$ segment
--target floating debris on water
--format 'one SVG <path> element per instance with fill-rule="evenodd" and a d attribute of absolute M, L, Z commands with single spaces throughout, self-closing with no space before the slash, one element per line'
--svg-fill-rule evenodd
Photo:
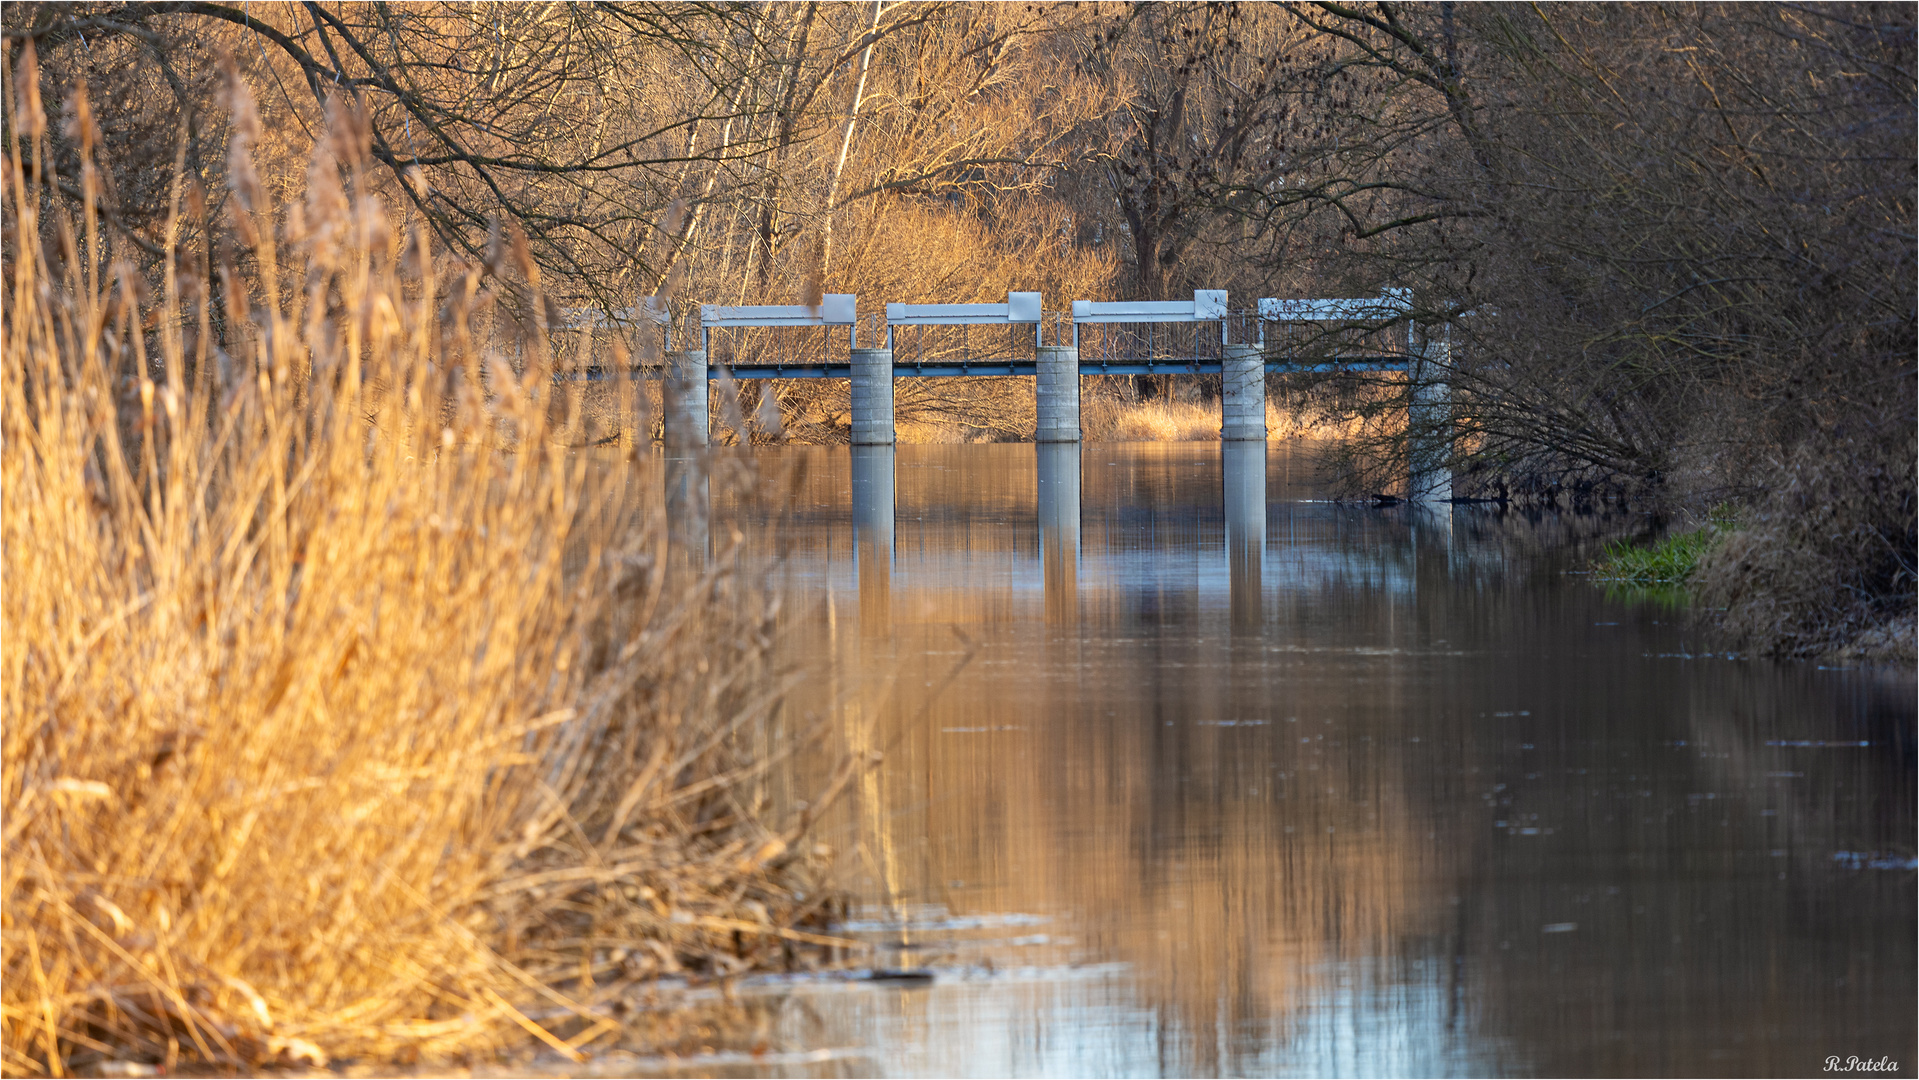
<path fill-rule="evenodd" d="M 1834 854 L 1834 861 L 1852 870 L 1870 869 L 1875 870 L 1910 870 L 1919 869 L 1919 858 L 1908 856 L 1871 852 L 1859 852 L 1839 851 Z"/>
<path fill-rule="evenodd" d="M 942 912 L 921 917 L 852 919 L 834 924 L 834 931 L 846 933 L 881 933 L 905 931 L 921 932 L 984 929 L 1013 926 L 1039 925 L 1052 921 L 1048 916 L 1019 913 L 992 913 L 969 916 L 952 916 Z"/>

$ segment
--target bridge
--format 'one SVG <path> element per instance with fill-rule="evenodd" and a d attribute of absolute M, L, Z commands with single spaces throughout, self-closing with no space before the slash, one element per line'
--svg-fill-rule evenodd
<path fill-rule="evenodd" d="M 853 446 L 891 446 L 895 441 L 893 381 L 901 378 L 1034 377 L 1038 443 L 1077 443 L 1080 439 L 1080 378 L 1089 375 L 1220 375 L 1223 442 L 1266 440 L 1266 374 L 1314 371 L 1409 371 L 1415 375 L 1413 409 L 1424 414 L 1421 429 L 1443 428 L 1450 414 L 1447 388 L 1434 377 L 1450 365 L 1449 338 L 1425 334 L 1411 321 L 1410 293 L 1400 289 L 1361 299 L 1261 299 L 1249 310 L 1232 310 L 1225 290 L 1195 290 L 1190 301 L 1073 301 L 1070 311 L 1047 312 L 1038 292 L 1011 292 L 1003 304 L 886 304 L 883 315 L 860 315 L 855 294 L 827 294 L 818 305 L 701 306 L 696 342 L 675 342 L 671 309 L 655 297 L 617 321 L 658 333 L 663 363 L 620 370 L 591 365 L 555 374 L 559 379 L 663 378 L 667 443 L 679 449 L 706 445 L 710 427 L 708 386 L 722 380 L 838 378 L 850 381 Z M 1451 475 L 1443 466 L 1449 446 L 1413 446 L 1411 488 L 1414 497 L 1450 497 Z M 1305 327 L 1312 327 L 1315 349 L 1300 349 Z"/>

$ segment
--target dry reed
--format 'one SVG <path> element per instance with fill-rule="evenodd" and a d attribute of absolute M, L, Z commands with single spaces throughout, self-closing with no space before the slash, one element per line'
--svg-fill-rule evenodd
<path fill-rule="evenodd" d="M 179 180 L 153 281 L 102 237 L 91 163 L 77 221 L 42 183 L 47 139 L 30 42 L 22 52 L 8 146 L 4 392 L 4 842 L 0 1070 L 54 1076 L 120 1061 L 232 1070 L 343 1061 L 429 1061 L 541 1045 L 573 1058 L 621 1029 L 607 1003 L 660 971 L 728 972 L 791 960 L 821 902 L 805 812 L 775 826 L 746 737 L 778 708 L 780 680 L 765 658 L 776 598 L 715 560 L 712 569 L 669 575 L 662 529 L 558 443 L 540 333 L 524 333 L 516 366 L 488 335 L 501 278 L 517 268 L 540 311 L 537 273 L 510 235 L 495 246 L 493 274 L 431 257 L 423 231 L 400 237 L 365 179 L 365 127 L 343 109 L 314 155 L 305 202 L 279 213 L 262 196 L 246 150 L 260 132 L 243 84 L 229 75 L 235 118 L 230 227 L 241 254 L 183 250 L 182 231 L 208 236 L 204 197 Z M 71 130 L 90 160 L 97 138 L 84 95 L 72 102 Z"/>
<path fill-rule="evenodd" d="M 1161 397 L 1143 401 L 1134 399 L 1116 386 L 1117 380 L 1099 380 L 1082 396 L 1082 429 L 1087 440 L 1106 442 L 1183 441 L 1216 441 L 1221 429 L 1221 409 L 1218 400 L 1203 401 Z M 1288 409 L 1269 399 L 1266 409 L 1268 438 L 1337 438 L 1349 433 L 1347 427 Z"/>

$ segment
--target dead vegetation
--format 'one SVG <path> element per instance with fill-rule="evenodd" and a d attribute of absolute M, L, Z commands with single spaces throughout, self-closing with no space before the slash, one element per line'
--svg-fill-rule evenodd
<path fill-rule="evenodd" d="M 625 488 L 589 473 L 549 424 L 542 337 L 498 320 L 491 278 L 539 276 L 513 235 L 493 245 L 490 268 L 433 255 L 426 229 L 401 230 L 366 186 L 366 128 L 344 107 L 313 153 L 304 201 L 283 209 L 266 195 L 246 154 L 261 132 L 242 80 L 228 80 L 235 121 L 227 214 L 244 251 L 180 243 L 184 231 L 209 236 L 206 193 L 178 174 L 159 228 L 164 274 L 150 287 L 96 214 L 95 123 L 83 91 L 67 111 L 68 136 L 83 155 L 78 215 L 45 190 L 48 128 L 28 47 L 8 115 L 4 429 L 4 709 L 0 1065 L 8 1075 L 64 1075 L 132 1060 L 174 1071 L 448 1059 L 538 1044 L 574 1058 L 622 1027 L 604 1003 L 659 972 L 725 973 L 805 961 L 831 897 L 808 833 L 813 814 L 856 773 L 849 759 L 804 812 L 782 816 L 763 785 L 783 683 L 767 656 L 778 597 L 720 556 L 710 567 L 671 573 L 661 524 Z"/>

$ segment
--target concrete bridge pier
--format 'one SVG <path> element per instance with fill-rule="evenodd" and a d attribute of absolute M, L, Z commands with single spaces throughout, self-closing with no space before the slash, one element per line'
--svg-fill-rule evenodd
<path fill-rule="evenodd" d="M 1037 422 L 1035 437 L 1036 443 L 1077 443 L 1081 440 L 1079 359 L 1077 346 L 1038 346 L 1036 353 L 1036 390 Z"/>
<path fill-rule="evenodd" d="M 668 352 L 666 374 L 663 386 L 663 421 L 665 444 L 670 451 L 704 447 L 708 444 L 709 419 L 708 355 L 704 349 Z"/>
<path fill-rule="evenodd" d="M 1451 361 L 1448 331 L 1442 328 L 1435 334 L 1415 326 L 1411 331 L 1414 344 L 1412 362 L 1408 373 L 1413 383 L 1408 419 L 1409 451 L 1409 497 L 1416 501 L 1446 501 L 1453 498 L 1453 477 L 1450 467 L 1452 415 L 1449 385 L 1442 381 Z"/>
<path fill-rule="evenodd" d="M 890 349 L 856 349 L 851 349 L 851 404 L 852 412 L 851 441 L 854 446 L 893 446 L 896 441 L 894 401 L 894 352 Z"/>
<path fill-rule="evenodd" d="M 1267 438 L 1265 379 L 1265 364 L 1262 346 L 1255 344 L 1224 345 L 1222 357 L 1222 416 L 1221 439 L 1225 441 L 1254 440 L 1264 442 Z"/>

